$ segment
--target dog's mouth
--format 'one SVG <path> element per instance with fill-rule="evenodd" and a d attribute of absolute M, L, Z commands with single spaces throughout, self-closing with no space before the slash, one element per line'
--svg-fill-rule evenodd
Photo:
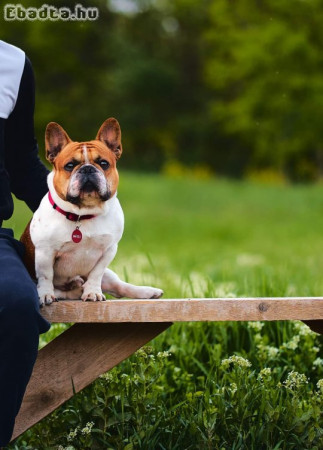
<path fill-rule="evenodd" d="M 93 193 L 91 192 L 98 193 L 99 189 L 97 183 L 96 183 L 91 180 L 88 180 L 84 182 L 80 189 L 80 192 L 89 193 Z"/>
<path fill-rule="evenodd" d="M 66 199 L 69 202 L 78 206 L 85 206 L 89 207 L 96 206 L 100 203 L 108 200 L 111 196 L 111 192 L 108 186 L 107 182 L 104 177 L 97 173 L 92 171 L 88 171 L 87 173 L 79 173 L 71 180 Z"/>
<path fill-rule="evenodd" d="M 111 195 L 111 192 L 108 188 L 105 192 L 100 192 L 98 185 L 92 181 L 88 180 L 83 183 L 83 184 L 80 188 L 78 195 L 74 196 L 70 194 L 67 194 L 66 199 L 69 202 L 78 206 L 81 206 L 85 202 L 93 201 L 98 202 L 104 202 L 110 199 Z"/>

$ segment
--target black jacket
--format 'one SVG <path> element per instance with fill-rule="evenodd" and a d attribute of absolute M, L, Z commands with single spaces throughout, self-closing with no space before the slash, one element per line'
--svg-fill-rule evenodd
<path fill-rule="evenodd" d="M 34 121 L 35 89 L 33 69 L 29 59 L 23 54 L 22 67 L 22 72 L 16 98 L 12 101 L 13 108 L 11 112 L 4 98 L 8 90 L 4 90 L 0 96 L 0 226 L 3 219 L 7 220 L 13 214 L 13 204 L 11 195 L 12 191 L 17 198 L 25 201 L 33 212 L 37 209 L 42 198 L 48 190 L 47 185 L 47 177 L 48 171 L 38 157 L 38 148 L 34 133 Z M 11 72 L 4 66 L 10 64 L 4 57 L 0 64 L 0 81 L 5 80 L 4 75 Z M 0 41 L 1 45 L 8 45 L 9 51 L 11 46 Z M 2 86 L 0 86 L 0 95 Z M 8 118 L 6 113 L 9 112 Z"/>

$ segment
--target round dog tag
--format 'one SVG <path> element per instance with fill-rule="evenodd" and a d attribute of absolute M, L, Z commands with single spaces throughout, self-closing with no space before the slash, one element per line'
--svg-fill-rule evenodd
<path fill-rule="evenodd" d="M 72 236 L 72 241 L 75 243 L 79 243 L 82 239 L 82 233 L 79 229 L 78 227 L 73 231 Z"/>

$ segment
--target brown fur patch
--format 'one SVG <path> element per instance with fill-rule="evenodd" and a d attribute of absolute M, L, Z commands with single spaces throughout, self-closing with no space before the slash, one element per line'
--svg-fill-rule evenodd
<path fill-rule="evenodd" d="M 119 159 L 122 153 L 121 136 L 121 129 L 118 121 L 114 118 L 109 118 L 102 124 L 97 134 L 96 139 L 102 142 L 109 148 L 114 152 L 116 159 Z"/>
<path fill-rule="evenodd" d="M 31 221 L 30 221 L 27 226 L 22 235 L 20 239 L 20 241 L 24 244 L 25 248 L 24 263 L 32 279 L 36 280 L 35 265 L 35 248 L 33 243 L 32 242 L 30 234 L 30 225 Z"/>

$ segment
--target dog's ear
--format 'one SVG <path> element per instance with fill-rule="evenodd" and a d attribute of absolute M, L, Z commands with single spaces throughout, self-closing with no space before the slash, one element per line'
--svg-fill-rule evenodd
<path fill-rule="evenodd" d="M 71 140 L 65 131 L 60 125 L 55 122 L 50 122 L 46 128 L 45 135 L 45 139 L 46 157 L 49 162 L 53 163 L 55 159 L 58 154 Z"/>
<path fill-rule="evenodd" d="M 118 122 L 115 118 L 108 118 L 102 125 L 99 130 L 97 134 L 96 139 L 104 143 L 109 149 L 113 151 L 117 159 L 119 159 L 122 153 L 121 136 L 121 130 L 120 126 Z"/>

